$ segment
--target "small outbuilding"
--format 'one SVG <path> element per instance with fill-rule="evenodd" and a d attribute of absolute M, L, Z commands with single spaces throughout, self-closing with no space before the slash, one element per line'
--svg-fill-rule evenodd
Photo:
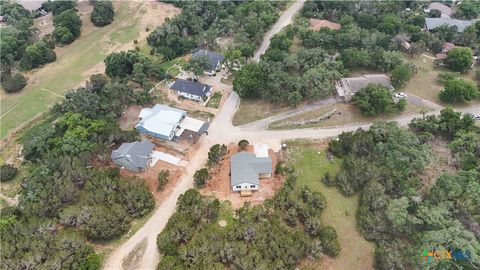
<path fill-rule="evenodd" d="M 179 95 L 192 100 L 199 101 L 206 101 L 210 95 L 212 90 L 212 86 L 192 81 L 188 80 L 181 79 L 177 79 L 169 88 L 173 90 Z"/>
<path fill-rule="evenodd" d="M 273 172 L 272 163 L 272 159 L 268 155 L 264 156 L 264 149 L 258 149 L 263 156 L 258 156 L 254 153 L 247 152 L 243 151 L 232 155 L 230 159 L 231 173 L 231 187 L 234 192 L 253 191 L 259 189 L 260 182 L 259 181 L 260 178 L 267 178 L 271 177 Z"/>
<path fill-rule="evenodd" d="M 143 172 L 148 168 L 151 161 L 151 155 L 155 145 L 146 139 L 142 141 L 137 141 L 129 143 L 124 143 L 117 149 L 112 151 L 111 158 L 114 164 L 122 167 L 134 172 Z"/>
<path fill-rule="evenodd" d="M 196 59 L 202 57 L 206 57 L 209 61 L 209 65 L 204 69 L 204 73 L 208 75 L 215 75 L 217 71 L 221 70 L 221 63 L 224 59 L 224 56 L 214 52 L 208 50 L 204 50 L 200 49 L 199 50 L 193 51 L 192 54 L 192 59 Z"/>

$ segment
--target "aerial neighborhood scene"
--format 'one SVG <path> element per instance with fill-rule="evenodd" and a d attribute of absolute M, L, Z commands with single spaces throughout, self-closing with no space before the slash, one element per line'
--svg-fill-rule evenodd
<path fill-rule="evenodd" d="M 183 269 L 274 270 L 411 270 L 480 270 L 480 0 L 412 1 L 385 0 L 317 1 L 302 0 L 282 1 L 256 0 L 234 1 L 0 0 L 0 269 L 163 270 Z"/>

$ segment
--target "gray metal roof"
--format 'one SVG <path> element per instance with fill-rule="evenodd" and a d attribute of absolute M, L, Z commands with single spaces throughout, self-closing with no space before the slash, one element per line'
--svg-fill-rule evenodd
<path fill-rule="evenodd" d="M 210 60 L 210 66 L 206 70 L 210 72 L 214 72 L 219 62 L 223 61 L 224 60 L 224 56 L 208 50 L 197 50 L 192 53 L 192 57 L 193 59 L 204 56 L 208 57 Z"/>
<path fill-rule="evenodd" d="M 111 157 L 114 161 L 117 159 L 123 159 L 130 163 L 137 168 L 144 168 L 148 161 L 150 155 L 155 145 L 146 139 L 142 141 L 137 141 L 130 143 L 124 143 L 117 149 L 112 151 Z"/>
<path fill-rule="evenodd" d="M 17 3 L 21 5 L 26 9 L 30 11 L 34 11 L 39 9 L 41 8 L 43 3 L 47 1 L 44 0 L 17 0 Z"/>
<path fill-rule="evenodd" d="M 451 27 L 452 26 L 457 26 L 458 30 L 458 32 L 462 32 L 466 29 L 465 28 L 473 24 L 474 24 L 475 20 L 462 20 L 447 18 L 426 18 L 426 26 L 428 30 L 431 30 L 445 24 Z"/>
<path fill-rule="evenodd" d="M 179 79 L 178 79 L 171 85 L 170 89 L 198 96 L 203 98 L 211 90 L 211 86 L 187 80 Z"/>
<path fill-rule="evenodd" d="M 249 183 L 259 185 L 259 173 L 273 173 L 272 165 L 272 161 L 270 157 L 256 157 L 255 153 L 244 152 L 240 152 L 232 155 L 230 160 L 231 166 L 231 186 L 238 185 L 244 183 Z"/>

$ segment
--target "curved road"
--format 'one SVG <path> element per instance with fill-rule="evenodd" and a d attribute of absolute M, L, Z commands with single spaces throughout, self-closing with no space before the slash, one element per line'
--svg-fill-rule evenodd
<path fill-rule="evenodd" d="M 175 211 L 176 203 L 180 195 L 193 186 L 193 174 L 206 163 L 208 150 L 213 144 L 222 143 L 227 144 L 245 139 L 255 143 L 265 143 L 276 150 L 280 149 L 281 141 L 290 139 L 301 138 L 321 139 L 336 136 L 345 131 L 352 131 L 361 127 L 366 129 L 371 124 L 359 125 L 353 124 L 340 127 L 324 129 L 315 128 L 275 131 L 265 130 L 269 123 L 312 110 L 320 106 L 334 102 L 333 98 L 318 101 L 300 108 L 238 127 L 232 126 L 232 118 L 238 107 L 240 100 L 236 93 L 232 92 L 209 127 L 209 136 L 203 136 L 199 142 L 200 147 L 190 160 L 187 173 L 183 174 L 169 196 L 155 209 L 153 214 L 139 230 L 125 242 L 111 252 L 104 265 L 104 269 L 114 270 L 121 269 L 155 269 L 160 259 L 156 243 L 157 236 L 164 228 L 168 220 Z M 291 22 L 292 17 L 303 5 L 306 0 L 298 0 L 280 17 L 278 22 L 268 31 L 262 44 L 253 57 L 256 62 L 268 47 L 270 38 Z M 418 114 L 413 114 L 393 119 L 402 125 L 406 125 L 412 118 L 422 116 Z M 480 104 L 476 106 L 458 110 L 464 113 L 480 113 Z M 412 101 L 419 103 L 424 103 L 423 99 L 411 96 Z M 435 111 L 430 113 L 438 113 L 443 107 L 435 104 Z M 124 267 L 123 261 L 127 257 L 129 261 L 128 267 Z M 128 256 L 133 251 L 141 256 Z"/>

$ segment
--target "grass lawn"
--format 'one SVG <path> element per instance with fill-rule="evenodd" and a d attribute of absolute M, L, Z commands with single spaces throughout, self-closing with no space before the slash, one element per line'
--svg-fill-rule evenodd
<path fill-rule="evenodd" d="M 245 124 L 251 122 L 268 117 L 286 110 L 293 109 L 287 106 L 281 105 L 274 105 L 269 102 L 265 100 L 261 100 L 241 99 L 240 105 L 233 118 L 232 122 L 234 126 Z"/>
<path fill-rule="evenodd" d="M 218 92 L 215 92 L 207 103 L 206 106 L 208 107 L 215 108 L 219 108 L 219 106 L 222 96 L 222 94 Z"/>
<path fill-rule="evenodd" d="M 443 85 L 437 82 L 437 78 L 438 74 L 451 71 L 445 68 L 434 66 L 433 59 L 431 59 L 421 55 L 415 57 L 412 59 L 407 59 L 416 65 L 419 69 L 418 73 L 413 76 L 413 77 L 401 91 L 407 92 L 429 100 L 438 104 L 445 105 L 438 97 L 438 95 L 443 88 Z M 460 77 L 466 79 L 475 80 L 475 70 L 470 70 L 464 74 L 460 74 Z"/>
<path fill-rule="evenodd" d="M 327 225 L 334 227 L 338 235 L 341 251 L 340 255 L 336 258 L 324 258 L 322 262 L 315 262 L 309 261 L 305 262 L 305 266 L 314 269 L 373 269 L 373 262 L 374 244 L 365 240 L 356 227 L 356 213 L 358 205 L 358 196 L 345 197 L 334 187 L 329 187 L 323 184 L 321 180 L 326 172 L 336 173 L 340 164 L 340 160 L 335 158 L 331 161 L 327 159 L 325 150 L 320 151 L 307 141 L 296 141 L 288 143 L 290 147 L 288 151 L 289 162 L 294 165 L 298 178 L 296 183 L 300 186 L 305 185 L 314 190 L 321 192 L 326 198 L 327 204 L 322 217 L 322 222 Z"/>
<path fill-rule="evenodd" d="M 137 2 L 130 6 L 124 3 L 115 4 L 115 21 L 110 25 L 104 27 L 92 29 L 91 23 L 84 21 L 82 28 L 82 35 L 70 45 L 56 49 L 57 60 L 39 69 L 31 71 L 26 74 L 29 79 L 29 83 L 26 88 L 15 94 L 5 94 L 3 90 L 0 98 L 1 104 L 0 113 L 1 124 L 0 135 L 2 139 L 7 135 L 9 131 L 30 120 L 46 110 L 56 102 L 60 101 L 68 90 L 74 88 L 88 78 L 91 69 L 100 64 L 108 53 L 108 48 L 122 46 L 139 37 L 139 29 L 137 12 L 142 2 Z M 90 31 L 84 30 L 90 26 Z"/>

